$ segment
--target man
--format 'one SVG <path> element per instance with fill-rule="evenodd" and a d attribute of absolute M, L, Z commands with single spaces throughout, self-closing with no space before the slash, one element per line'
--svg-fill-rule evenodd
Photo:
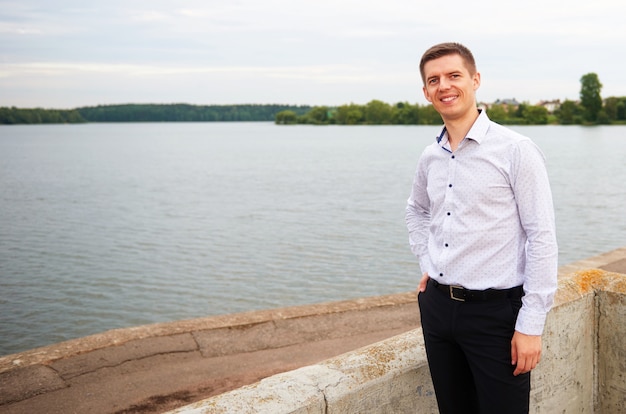
<path fill-rule="evenodd" d="M 435 142 L 426 148 L 420 157 L 406 211 L 406 218 L 411 249 L 418 258 L 423 275 L 419 283 L 418 294 L 426 350 L 440 413 L 505 413 L 529 413 L 530 372 L 539 363 L 541 352 L 541 336 L 547 314 L 552 305 L 557 283 L 557 249 L 552 198 L 543 155 L 531 140 L 489 120 L 486 113 L 477 109 L 475 94 L 481 79 L 471 52 L 458 43 L 444 43 L 432 47 L 423 54 L 420 64 L 424 95 L 442 117 L 444 125 Z"/>

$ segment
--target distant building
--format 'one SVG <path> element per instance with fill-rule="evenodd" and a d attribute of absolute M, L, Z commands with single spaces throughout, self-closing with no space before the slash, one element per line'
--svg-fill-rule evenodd
<path fill-rule="evenodd" d="M 549 113 L 553 113 L 555 110 L 559 109 L 561 104 L 560 100 L 552 100 L 550 101 L 541 101 L 536 105 L 538 106 L 542 106 L 546 108 L 547 109 Z"/>
<path fill-rule="evenodd" d="M 498 99 L 492 104 L 495 105 L 502 105 L 514 107 L 518 107 L 520 104 L 515 98 L 509 99 L 508 99 L 509 98 L 501 100 L 502 99 Z"/>
<path fill-rule="evenodd" d="M 518 108 L 521 103 L 514 98 L 507 98 L 505 99 L 498 99 L 492 103 L 478 102 L 477 105 L 478 108 L 487 110 L 496 105 L 500 105 L 514 110 Z M 553 113 L 555 110 L 559 109 L 561 105 L 561 101 L 558 99 L 556 100 L 545 101 L 541 101 L 535 105 L 537 106 L 541 106 L 546 108 L 549 113 Z"/>

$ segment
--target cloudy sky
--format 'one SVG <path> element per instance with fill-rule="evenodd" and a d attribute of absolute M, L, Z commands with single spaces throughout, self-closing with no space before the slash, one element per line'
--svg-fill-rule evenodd
<path fill-rule="evenodd" d="M 124 103 L 183 103 L 202 104 L 271 103 L 325 105 L 367 102 L 375 98 L 390 103 L 402 101 L 425 104 L 417 65 L 424 49 L 443 41 L 461 41 L 473 51 L 483 79 L 477 98 L 487 103 L 503 97 L 534 103 L 544 99 L 578 99 L 581 75 L 595 71 L 603 85 L 602 96 L 626 96 L 626 3 L 622 0 L 599 0 L 580 2 L 545 0 L 506 1 L 336 0 L 17 0 L 0 0 L 0 106 L 67 108 L 90 105 Z"/>

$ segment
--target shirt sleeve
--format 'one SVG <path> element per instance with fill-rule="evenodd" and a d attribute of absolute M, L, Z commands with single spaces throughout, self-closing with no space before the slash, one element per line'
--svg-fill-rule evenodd
<path fill-rule="evenodd" d="M 431 220 L 430 203 L 427 191 L 427 179 L 424 164 L 424 154 L 422 154 L 414 178 L 410 196 L 407 201 L 405 220 L 408 229 L 409 237 L 409 244 L 412 252 L 418 259 L 422 273 L 431 273 L 432 269 L 432 265 L 428 250 L 429 228 Z"/>
<path fill-rule="evenodd" d="M 519 332 L 530 335 L 542 335 L 547 314 L 552 307 L 557 286 L 558 252 L 552 196 L 543 154 L 537 146 L 530 140 L 520 141 L 516 148 L 517 154 L 513 157 L 514 161 L 513 169 L 515 173 L 512 185 L 518 207 L 521 224 L 527 236 L 525 269 L 523 286 L 525 292 L 515 328 Z"/>

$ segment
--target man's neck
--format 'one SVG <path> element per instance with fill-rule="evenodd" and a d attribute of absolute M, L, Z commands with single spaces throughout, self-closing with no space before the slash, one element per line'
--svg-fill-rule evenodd
<path fill-rule="evenodd" d="M 478 117 L 480 113 L 477 109 L 476 112 L 471 112 L 461 118 L 444 120 L 444 122 L 447 132 L 449 143 L 452 151 L 456 150 L 461 142 L 465 137 Z"/>

